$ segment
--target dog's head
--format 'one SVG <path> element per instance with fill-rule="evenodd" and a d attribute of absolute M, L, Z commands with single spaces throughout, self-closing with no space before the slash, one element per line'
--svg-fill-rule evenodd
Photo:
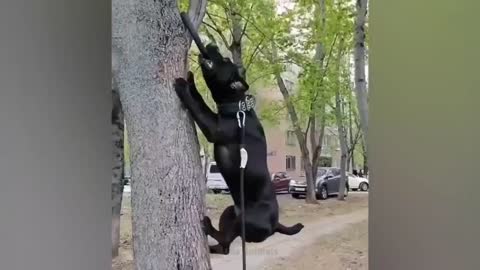
<path fill-rule="evenodd" d="M 199 57 L 199 61 L 202 72 L 207 85 L 211 91 L 212 97 L 216 103 L 220 103 L 235 102 L 244 97 L 245 93 L 249 88 L 249 86 L 240 74 L 237 66 L 228 58 L 222 56 L 219 51 L 218 47 L 213 44 L 208 44 L 206 47 L 208 54 L 208 59 L 205 59 L 200 53 Z"/>

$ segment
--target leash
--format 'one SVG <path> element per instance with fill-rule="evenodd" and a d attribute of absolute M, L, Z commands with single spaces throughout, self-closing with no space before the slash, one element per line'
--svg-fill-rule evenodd
<path fill-rule="evenodd" d="M 244 172 L 248 159 L 248 153 L 245 148 L 244 140 L 245 134 L 245 112 L 240 109 L 237 113 L 237 118 L 238 124 L 240 131 L 240 155 L 241 159 L 240 164 L 240 193 L 241 215 L 241 227 L 242 249 L 242 262 L 243 270 L 246 270 L 246 255 L 245 232 L 245 198 L 244 190 L 245 192 L 244 179 Z"/>

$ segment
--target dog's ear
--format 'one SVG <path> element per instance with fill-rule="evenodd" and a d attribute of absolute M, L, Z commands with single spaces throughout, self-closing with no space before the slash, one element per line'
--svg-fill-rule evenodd
<path fill-rule="evenodd" d="M 206 48 L 208 55 L 209 60 L 210 60 L 217 64 L 223 62 L 224 57 L 222 56 L 218 47 L 213 43 L 209 43 L 206 47 Z"/>
<path fill-rule="evenodd" d="M 198 55 L 198 62 L 199 62 L 203 72 L 213 72 L 215 68 L 222 64 L 224 58 L 223 57 L 220 52 L 218 47 L 213 43 L 211 43 L 206 46 L 207 53 L 207 57 L 205 57 L 201 54 Z"/>

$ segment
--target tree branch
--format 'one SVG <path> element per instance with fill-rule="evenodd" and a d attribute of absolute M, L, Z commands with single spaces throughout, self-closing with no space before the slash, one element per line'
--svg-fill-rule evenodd
<path fill-rule="evenodd" d="M 244 35 L 246 32 L 247 27 L 250 20 L 252 14 L 252 10 L 254 6 L 254 4 L 251 4 L 248 17 L 248 20 L 245 21 L 244 26 L 241 33 L 240 38 L 241 39 Z"/>
<path fill-rule="evenodd" d="M 205 22 L 204 23 L 205 25 L 209 27 L 217 33 L 218 33 L 220 37 L 224 43 L 228 48 L 229 44 L 229 43 L 225 36 L 221 30 L 215 22 L 209 12 L 206 12 L 206 14 L 210 20 L 213 24 L 213 26 Z"/>
<path fill-rule="evenodd" d="M 354 151 L 355 147 L 358 143 L 358 141 L 359 141 L 361 137 L 361 133 L 359 129 L 358 129 L 356 133 L 355 137 L 351 145 L 348 150 L 349 154 L 353 154 L 353 149 Z"/>
<path fill-rule="evenodd" d="M 330 48 L 327 60 L 324 67 L 322 67 L 322 75 L 320 79 L 319 85 L 322 85 L 325 77 L 326 77 L 327 70 L 329 66 L 330 60 L 332 56 L 334 46 L 338 37 L 338 34 L 335 34 L 334 39 L 330 47 Z M 317 90 L 313 99 L 310 105 L 311 114 L 313 111 L 313 107 L 318 97 L 318 90 Z M 310 117 L 308 122 L 307 127 L 310 126 Z"/>
<path fill-rule="evenodd" d="M 226 21 L 229 26 L 233 25 L 231 21 L 230 23 L 229 15 L 228 13 L 230 12 L 228 7 L 222 5 L 222 7 L 223 7 L 226 19 Z M 233 34 L 232 27 L 228 27 L 229 30 L 232 37 L 234 36 Z"/>
<path fill-rule="evenodd" d="M 253 62 L 255 60 L 253 60 L 256 55 L 257 55 L 260 50 L 260 47 L 263 42 L 265 38 L 263 37 L 261 41 L 258 43 L 253 52 L 250 56 L 248 61 L 247 62 L 246 70 L 248 70 L 250 66 Z"/>

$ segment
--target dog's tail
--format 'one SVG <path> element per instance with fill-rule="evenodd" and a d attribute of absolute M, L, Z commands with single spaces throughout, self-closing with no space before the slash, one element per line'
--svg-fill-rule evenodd
<path fill-rule="evenodd" d="M 276 232 L 287 235 L 294 235 L 300 232 L 304 227 L 304 225 L 300 223 L 298 223 L 290 227 L 285 226 L 279 223 L 278 224 L 276 230 Z"/>

